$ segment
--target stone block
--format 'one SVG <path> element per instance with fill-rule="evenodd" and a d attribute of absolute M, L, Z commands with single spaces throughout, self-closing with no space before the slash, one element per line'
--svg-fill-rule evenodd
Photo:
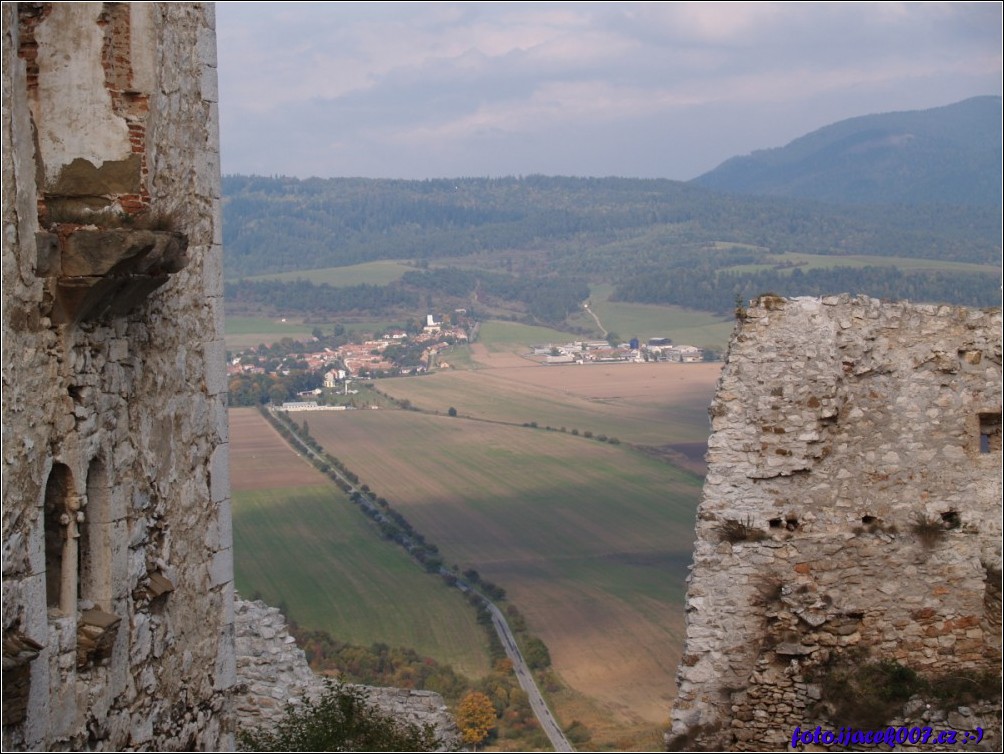
<path fill-rule="evenodd" d="M 205 361 L 204 365 L 206 390 L 208 395 L 215 396 L 223 394 L 227 392 L 226 353 L 226 345 L 224 340 L 214 340 L 205 344 Z"/>
<path fill-rule="evenodd" d="M 44 232 L 37 232 L 36 240 L 35 274 L 40 277 L 45 277 L 60 274 L 60 249 L 58 236 L 52 233 Z"/>
<path fill-rule="evenodd" d="M 217 587 L 232 583 L 233 579 L 233 553 L 229 548 L 224 550 L 220 550 L 213 554 L 209 569 L 210 586 Z"/>
<path fill-rule="evenodd" d="M 219 445 L 213 450 L 210 462 L 210 497 L 212 502 L 218 505 L 229 501 L 230 493 L 229 462 L 229 445 L 224 443 Z M 229 504 L 226 507 L 229 512 Z"/>
<path fill-rule="evenodd" d="M 60 263 L 60 274 L 64 277 L 118 276 L 136 274 L 152 275 L 169 274 L 180 271 L 187 262 L 186 252 L 188 244 L 185 236 L 177 232 L 163 231 L 115 229 L 111 230 L 92 230 L 82 229 L 69 234 L 63 245 Z"/>

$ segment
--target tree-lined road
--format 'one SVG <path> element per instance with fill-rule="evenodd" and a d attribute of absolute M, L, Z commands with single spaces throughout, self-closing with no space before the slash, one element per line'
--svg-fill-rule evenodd
<path fill-rule="evenodd" d="M 475 591 L 483 601 L 491 616 L 494 628 L 513 666 L 518 682 L 528 697 L 530 705 L 539 723 L 556 751 L 561 752 L 571 752 L 575 751 L 554 718 L 543 697 L 518 647 L 514 636 L 502 612 L 494 603 L 463 580 L 458 579 L 454 585 L 463 592 Z M 294 450 L 327 465 L 327 460 L 320 454 L 305 444 L 295 431 L 291 436 L 294 442 Z M 328 471 L 341 479 L 350 489 L 348 494 L 359 493 L 363 501 L 383 518 L 383 516 L 362 492 L 337 469 L 332 467 Z M 447 569 L 441 567 L 440 574 L 451 574 Z M 275 418 L 276 409 L 272 408 L 269 413 Z"/>
<path fill-rule="evenodd" d="M 485 599 L 485 603 L 491 615 L 494 627 L 511 662 L 521 687 L 528 696 L 531 707 L 541 726 L 556 752 L 571 752 L 575 750 L 565 736 L 554 718 L 538 688 L 529 668 L 519 650 L 514 637 L 501 610 L 489 600 Z"/>

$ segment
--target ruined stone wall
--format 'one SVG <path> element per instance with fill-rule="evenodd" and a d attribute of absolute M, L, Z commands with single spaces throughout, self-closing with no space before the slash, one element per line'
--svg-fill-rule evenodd
<path fill-rule="evenodd" d="M 957 307 L 883 303 L 867 298 L 784 299 L 764 295 L 750 306 L 734 336 L 712 408 L 709 470 L 697 519 L 697 541 L 687 600 L 687 640 L 678 676 L 679 692 L 673 715 L 672 745 L 747 750 L 786 749 L 794 727 L 851 725 L 837 718 L 820 678 L 835 668 L 852 671 L 869 661 L 890 660 L 924 675 L 975 676 L 984 668 L 999 672 L 1001 657 L 1001 311 L 976 311 Z M 1000 728 L 993 716 L 982 724 Z"/>
<path fill-rule="evenodd" d="M 3 5 L 3 506 L 4 748 L 8 749 L 209 750 L 233 746 L 232 693 L 235 676 L 232 569 L 225 394 L 214 11 L 200 3 L 21 3 Z"/>
<path fill-rule="evenodd" d="M 318 699 L 325 691 L 325 680 L 311 671 L 304 654 L 288 631 L 285 619 L 281 612 L 258 601 L 236 600 L 237 691 L 235 702 L 238 728 L 250 731 L 260 728 L 267 728 L 285 715 L 287 705 L 299 706 L 305 698 Z M 459 731 L 441 696 L 429 691 L 379 687 L 363 687 L 369 703 L 395 720 L 420 726 L 433 725 L 445 751 L 456 750 L 460 743 Z"/>

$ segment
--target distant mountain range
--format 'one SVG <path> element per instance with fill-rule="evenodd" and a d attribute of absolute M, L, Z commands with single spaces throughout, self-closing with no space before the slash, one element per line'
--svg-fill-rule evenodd
<path fill-rule="evenodd" d="M 795 198 L 847 204 L 948 204 L 978 206 L 1001 205 L 1002 127 L 1002 97 L 984 95 L 940 108 L 869 115 L 837 122 L 795 140 L 783 147 L 757 151 L 749 155 L 731 158 L 717 168 L 693 180 L 693 184 L 727 193 Z"/>

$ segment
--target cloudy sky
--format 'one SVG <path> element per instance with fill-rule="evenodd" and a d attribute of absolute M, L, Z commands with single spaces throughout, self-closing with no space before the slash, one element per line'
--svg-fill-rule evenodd
<path fill-rule="evenodd" d="M 531 174 L 693 178 L 735 155 L 776 146 L 829 123 L 863 114 L 943 106 L 973 96 L 1002 92 L 1001 3 L 560 3 L 217 3 L 223 170 L 230 173 L 411 178 Z"/>

